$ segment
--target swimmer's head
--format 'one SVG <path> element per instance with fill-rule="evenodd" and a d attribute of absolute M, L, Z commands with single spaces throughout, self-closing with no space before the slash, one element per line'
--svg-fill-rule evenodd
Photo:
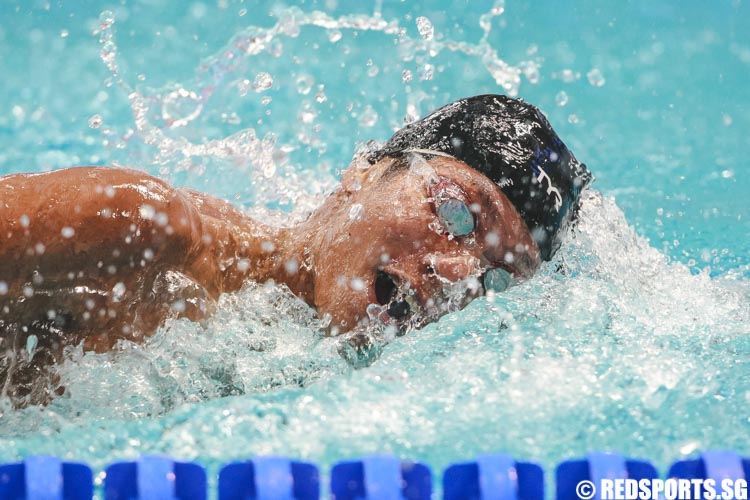
<path fill-rule="evenodd" d="M 374 163 L 386 156 L 398 156 L 410 151 L 431 151 L 450 155 L 482 173 L 495 182 L 514 205 L 538 245 L 543 259 L 548 261 L 559 247 L 562 234 L 575 214 L 582 189 L 590 182 L 592 177 L 586 166 L 578 161 L 559 138 L 539 109 L 521 100 L 499 95 L 482 95 L 458 100 L 399 130 L 383 147 L 369 155 L 369 162 Z"/>
<path fill-rule="evenodd" d="M 549 259 L 559 244 L 562 231 L 572 218 L 581 191 L 592 178 L 586 168 L 573 157 L 537 109 L 523 102 L 501 96 L 481 96 L 457 101 L 398 131 L 383 147 L 356 159 L 343 175 L 341 186 L 309 219 L 310 253 L 315 270 L 314 302 L 320 313 L 331 318 L 331 333 L 343 332 L 374 319 L 397 326 L 400 332 L 434 321 L 445 313 L 462 308 L 475 297 L 491 290 L 499 292 L 534 275 L 543 259 Z"/>

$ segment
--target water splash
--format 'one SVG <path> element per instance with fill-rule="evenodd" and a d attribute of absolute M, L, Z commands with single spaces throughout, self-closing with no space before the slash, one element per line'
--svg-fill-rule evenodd
<path fill-rule="evenodd" d="M 750 347 L 744 328 L 750 319 L 749 290 L 740 278 L 711 279 L 707 274 L 694 275 L 682 264 L 671 262 L 635 233 L 613 200 L 592 192 L 585 197 L 580 222 L 554 260 L 523 285 L 472 302 L 466 309 L 388 343 L 378 343 L 362 362 L 367 369 L 355 370 L 341 358 L 339 340 L 322 338 L 313 312 L 288 292 L 272 287 L 254 286 L 223 298 L 218 315 L 205 328 L 182 320 L 171 323 L 143 346 L 127 345 L 119 353 L 99 354 L 77 352 L 61 371 L 69 390 L 46 409 L 6 410 L 0 424 L 6 456 L 30 450 L 61 455 L 74 448 L 77 458 L 100 463 L 110 456 L 157 452 L 199 458 L 208 466 L 252 453 L 289 453 L 325 464 L 344 456 L 387 451 L 427 460 L 438 469 L 460 456 L 501 450 L 537 458 L 550 467 L 563 456 L 593 448 L 615 448 L 631 455 L 646 456 L 662 465 L 675 458 L 676 450 L 742 445 L 739 429 L 747 426 L 745 407 L 750 382 L 746 377 Z"/>
<path fill-rule="evenodd" d="M 199 64 L 191 84 L 175 85 L 152 89 L 132 85 L 121 73 L 118 63 L 119 54 L 116 39 L 116 19 L 111 11 L 102 11 L 97 32 L 101 48 L 100 57 L 119 87 L 127 94 L 134 117 L 134 129 L 112 141 L 113 147 L 127 148 L 127 143 L 137 139 L 154 149 L 149 164 L 157 168 L 158 174 L 171 179 L 182 171 L 202 176 L 208 163 L 223 162 L 240 171 L 255 188 L 252 204 L 274 206 L 281 202 L 294 205 L 301 217 L 319 204 L 320 194 L 333 186 L 335 179 L 331 176 L 311 183 L 303 168 L 291 161 L 289 155 L 304 145 L 324 152 L 329 146 L 320 136 L 320 125 L 332 112 L 324 117 L 304 100 L 300 102 L 300 130 L 295 142 L 279 142 L 277 135 L 271 132 L 261 137 L 255 127 L 247 127 L 228 136 L 210 140 L 194 141 L 188 133 L 176 134 L 176 129 L 184 129 L 193 124 L 209 125 L 211 118 L 206 112 L 215 96 L 224 95 L 227 88 L 236 88 L 240 97 L 246 97 L 251 89 L 259 93 L 269 91 L 275 83 L 281 92 L 288 83 L 274 79 L 269 68 L 249 78 L 242 77 L 259 57 L 282 58 L 285 40 L 314 35 L 310 30 L 324 30 L 330 43 L 337 44 L 346 33 L 372 32 L 394 40 L 392 58 L 417 64 L 419 81 L 433 81 L 440 77 L 433 61 L 442 53 L 455 52 L 480 61 L 482 66 L 509 95 L 517 94 L 520 84 L 520 76 L 532 62 L 525 62 L 517 69 L 501 59 L 488 41 L 494 18 L 503 14 L 505 4 L 498 0 L 491 10 L 480 17 L 481 38 L 479 42 L 453 41 L 439 35 L 430 21 L 423 17 L 417 21 L 419 36 L 413 38 L 397 19 L 386 20 L 377 11 L 372 15 L 344 15 L 335 17 L 319 11 L 306 12 L 294 7 L 277 12 L 277 22 L 271 27 L 251 26 L 232 36 L 225 47 Z M 405 95 L 408 101 L 405 122 L 425 111 L 419 107 L 427 96 L 420 91 L 407 89 Z M 369 103 L 362 103 L 362 111 L 352 110 L 362 128 L 374 127 L 382 118 Z M 316 82 L 312 75 L 303 73 L 295 78 L 296 91 L 303 98 L 312 92 Z M 273 189 L 257 185 L 253 179 L 256 172 L 273 173 L 278 183 Z M 314 97 L 318 105 L 330 100 L 321 83 Z M 379 67 L 370 62 L 369 77 L 379 78 Z M 408 84 L 413 78 L 411 69 L 403 69 L 403 81 Z M 104 126 L 103 133 L 110 141 L 113 131 Z M 222 121 L 229 124 L 225 111 Z M 263 104 L 271 103 L 269 95 Z"/>

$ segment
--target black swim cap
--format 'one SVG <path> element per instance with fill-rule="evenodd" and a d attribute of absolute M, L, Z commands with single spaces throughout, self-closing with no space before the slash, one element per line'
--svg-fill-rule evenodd
<path fill-rule="evenodd" d="M 584 164 L 578 162 L 554 131 L 544 115 L 534 106 L 519 100 L 500 95 L 483 95 L 458 100 L 397 131 L 382 148 L 370 154 L 368 159 L 372 164 L 387 156 L 398 156 L 408 149 L 434 150 L 451 155 L 484 174 L 496 183 L 513 204 L 526 224 L 539 247 L 543 259 L 548 261 L 560 246 L 562 234 L 575 216 L 581 191 L 593 178 Z"/>

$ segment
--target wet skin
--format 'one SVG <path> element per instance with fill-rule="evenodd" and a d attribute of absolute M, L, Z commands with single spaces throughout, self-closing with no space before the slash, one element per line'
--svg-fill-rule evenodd
<path fill-rule="evenodd" d="M 341 185 L 306 221 L 290 228 L 272 227 L 252 219 L 224 201 L 191 190 L 176 188 L 141 172 L 111 168 L 82 167 L 41 174 L 23 174 L 0 177 L 0 343 L 0 389 L 12 392 L 12 386 L 26 387 L 29 394 L 43 367 L 60 360 L 63 346 L 82 344 L 86 350 L 107 351 L 122 339 L 137 341 L 154 332 L 168 317 L 186 317 L 197 322 L 210 316 L 221 293 L 236 291 L 247 281 L 283 283 L 330 321 L 330 334 L 342 333 L 368 320 L 368 304 L 381 304 L 379 319 L 403 328 L 409 319 L 417 326 L 446 313 L 444 287 L 493 267 L 502 267 L 520 280 L 532 276 L 539 265 L 538 250 L 519 214 L 494 183 L 458 160 L 438 156 L 426 158 L 412 154 L 400 159 L 385 158 L 373 166 L 355 164 L 344 172 Z M 445 197 L 459 199 L 472 208 L 475 229 L 465 236 L 451 236 L 436 213 L 437 202 Z M 391 308 L 398 287 L 411 295 L 411 306 Z M 22 359 L 31 335 L 39 345 L 32 361 Z M 473 288 L 460 303 L 460 307 L 482 291 Z"/>

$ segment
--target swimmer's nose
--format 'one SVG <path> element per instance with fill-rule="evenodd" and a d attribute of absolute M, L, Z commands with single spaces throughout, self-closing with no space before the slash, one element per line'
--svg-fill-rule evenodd
<path fill-rule="evenodd" d="M 432 268 L 436 274 L 452 282 L 458 281 L 467 277 L 474 273 L 479 268 L 479 261 L 476 257 L 470 256 L 440 256 L 430 255 L 425 258 L 425 265 Z"/>

